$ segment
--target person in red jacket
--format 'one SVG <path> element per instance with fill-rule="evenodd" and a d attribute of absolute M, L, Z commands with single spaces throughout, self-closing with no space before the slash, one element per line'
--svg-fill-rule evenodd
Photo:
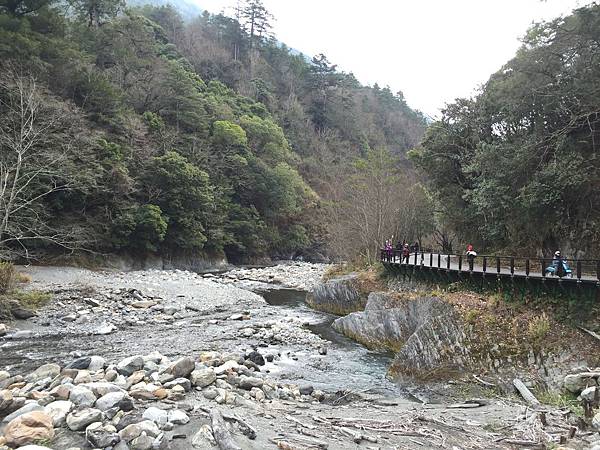
<path fill-rule="evenodd" d="M 477 254 L 474 250 L 473 245 L 469 244 L 468 243 L 467 248 L 466 255 L 468 260 L 469 266 L 469 270 L 473 272 L 474 260 L 477 255 Z"/>

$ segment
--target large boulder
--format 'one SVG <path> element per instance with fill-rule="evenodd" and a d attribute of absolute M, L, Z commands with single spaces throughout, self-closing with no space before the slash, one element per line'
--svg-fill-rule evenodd
<path fill-rule="evenodd" d="M 332 326 L 337 331 L 355 340 L 372 349 L 392 351 L 397 353 L 391 368 L 392 373 L 409 375 L 418 377 L 442 369 L 446 371 L 461 370 L 469 361 L 469 351 L 464 342 L 465 338 L 461 319 L 453 306 L 437 298 L 425 297 L 412 300 L 401 300 L 385 294 L 371 294 L 365 311 L 353 313 L 335 320 Z"/>
<path fill-rule="evenodd" d="M 111 392 L 99 398 L 96 402 L 95 407 L 102 411 L 106 411 L 110 409 L 118 406 L 121 402 L 126 401 L 131 401 L 130 397 L 123 391 L 119 391 L 115 392 Z"/>
<path fill-rule="evenodd" d="M 192 384 L 196 387 L 203 388 L 210 385 L 216 380 L 216 376 L 215 371 L 211 368 L 201 368 L 193 371 L 190 375 L 190 379 Z"/>
<path fill-rule="evenodd" d="M 70 392 L 69 400 L 75 404 L 79 406 L 89 407 L 93 406 L 96 401 L 96 396 L 91 390 L 86 387 L 81 385 L 77 385 L 72 388 Z"/>
<path fill-rule="evenodd" d="M 34 401 L 34 402 L 27 403 L 7 416 L 2 420 L 3 423 L 7 423 L 22 415 L 35 411 L 44 411 L 44 407 L 42 407 L 39 403 Z"/>
<path fill-rule="evenodd" d="M 52 418 L 54 427 L 60 427 L 66 425 L 66 418 L 70 411 L 73 409 L 74 405 L 71 401 L 60 400 L 49 403 L 45 407 L 45 412 Z"/>
<path fill-rule="evenodd" d="M 596 385 L 596 381 L 600 378 L 600 371 L 595 371 L 593 372 L 582 372 L 580 373 L 567 375 L 564 379 L 563 386 L 569 391 L 574 394 L 578 394 L 588 387 Z"/>
<path fill-rule="evenodd" d="M 59 375 L 61 370 L 57 364 L 45 364 L 36 369 L 35 371 L 29 374 L 25 377 L 26 381 L 31 382 L 36 382 L 48 378 L 52 379 Z"/>
<path fill-rule="evenodd" d="M 188 377 L 195 367 L 195 363 L 193 359 L 188 357 L 184 357 L 177 360 L 170 365 L 166 372 L 176 378 Z"/>
<path fill-rule="evenodd" d="M 0 391 L 0 417 L 4 416 L 8 412 L 11 410 L 11 406 L 13 405 L 14 401 L 12 393 L 10 390 L 5 389 Z"/>
<path fill-rule="evenodd" d="M 164 410 L 154 407 L 150 407 L 145 410 L 142 416 L 144 419 L 149 420 L 155 423 L 160 427 L 168 422 L 168 412 Z"/>
<path fill-rule="evenodd" d="M 362 310 L 366 306 L 367 295 L 362 289 L 362 284 L 357 273 L 351 274 L 331 279 L 324 283 L 316 285 L 313 289 L 307 296 L 307 303 L 314 309 L 339 315 L 343 315 Z"/>
<path fill-rule="evenodd" d="M 135 372 L 144 368 L 144 359 L 142 355 L 137 355 L 126 358 L 118 363 L 116 369 L 119 373 L 125 376 L 129 376 Z"/>
<path fill-rule="evenodd" d="M 54 436 L 54 430 L 52 418 L 43 412 L 39 411 L 34 411 L 19 416 L 8 424 L 4 430 L 4 435 L 7 445 L 11 447 L 19 447 L 40 441 L 51 440 Z"/>
<path fill-rule="evenodd" d="M 97 409 L 89 408 L 83 408 L 85 409 L 78 410 L 71 413 L 67 416 L 66 420 L 68 428 L 73 431 L 81 431 L 85 430 L 87 426 L 95 422 L 102 422 L 103 415 L 101 411 Z"/>
<path fill-rule="evenodd" d="M 85 356 L 77 359 L 73 361 L 65 366 L 65 369 L 78 369 L 76 370 L 88 369 L 89 366 L 91 362 L 91 357 L 89 356 Z"/>
<path fill-rule="evenodd" d="M 102 448 L 112 447 L 118 443 L 121 439 L 114 426 L 110 425 L 103 425 L 102 422 L 94 422 L 87 427 L 85 433 L 86 439 L 93 448 Z"/>
<path fill-rule="evenodd" d="M 90 390 L 96 395 L 94 396 L 101 397 L 111 392 L 124 392 L 124 389 L 112 383 L 101 381 L 97 382 L 87 383 L 80 385 L 80 386 Z"/>

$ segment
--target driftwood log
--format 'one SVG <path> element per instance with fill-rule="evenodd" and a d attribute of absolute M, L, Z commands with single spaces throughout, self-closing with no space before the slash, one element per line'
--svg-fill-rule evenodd
<path fill-rule="evenodd" d="M 513 381 L 514 386 L 520 394 L 530 405 L 535 406 L 540 406 L 540 402 L 534 395 L 525 385 L 520 379 L 515 378 Z"/>
<path fill-rule="evenodd" d="M 210 415 L 211 419 L 213 434 L 214 437 L 220 450 L 243 450 L 237 444 L 234 440 L 231 434 L 228 429 L 222 414 L 219 410 L 215 408 L 211 411 Z"/>

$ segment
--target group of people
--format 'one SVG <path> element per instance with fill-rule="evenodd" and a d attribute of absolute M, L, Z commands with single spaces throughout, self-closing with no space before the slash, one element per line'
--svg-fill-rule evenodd
<path fill-rule="evenodd" d="M 406 242 L 406 240 L 398 241 L 394 248 L 393 238 L 385 241 L 384 249 L 386 261 L 395 262 L 400 255 L 400 263 L 409 263 L 411 254 L 419 254 L 420 246 L 418 241 L 411 245 Z M 562 257 L 561 252 L 556 250 L 551 265 L 545 268 L 545 275 L 572 276 L 572 270 L 569 266 L 566 260 Z M 469 270 L 474 271 L 474 262 L 477 254 L 472 244 L 468 244 L 465 253 L 469 266 Z M 423 254 L 421 254 L 421 263 L 423 260 Z"/>
<path fill-rule="evenodd" d="M 395 261 L 395 260 L 399 252 L 400 256 L 400 262 L 403 263 L 405 262 L 408 263 L 411 254 L 415 254 L 419 253 L 420 247 L 418 241 L 411 245 L 406 242 L 406 240 L 398 241 L 394 249 L 393 238 L 385 241 L 384 250 L 385 248 L 386 257 L 388 261 Z"/>

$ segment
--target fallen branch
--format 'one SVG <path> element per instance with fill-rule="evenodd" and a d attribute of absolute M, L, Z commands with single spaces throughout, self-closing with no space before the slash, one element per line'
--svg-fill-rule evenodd
<path fill-rule="evenodd" d="M 459 408 L 466 409 L 471 408 L 475 408 L 485 406 L 489 403 L 488 402 L 484 400 L 476 399 L 470 399 L 462 403 L 458 403 L 449 405 L 447 408 L 454 408 L 452 409 Z"/>
<path fill-rule="evenodd" d="M 520 379 L 515 378 L 513 381 L 513 384 L 517 390 L 521 395 L 530 405 L 535 406 L 539 406 L 540 402 L 539 401 Z"/>
<path fill-rule="evenodd" d="M 372 443 L 376 443 L 378 442 L 377 438 L 369 436 L 359 432 L 355 432 L 352 430 L 344 427 L 334 426 L 333 428 L 348 436 L 352 438 L 355 443 L 360 444 L 364 440 Z"/>
<path fill-rule="evenodd" d="M 213 435 L 215 439 L 220 450 L 243 450 L 236 443 L 233 438 L 227 427 L 222 414 L 219 410 L 215 408 L 210 413 L 212 425 Z"/>
<path fill-rule="evenodd" d="M 513 445 L 533 448 L 537 448 L 544 449 L 546 448 L 545 444 L 540 442 L 523 440 L 511 439 L 506 439 L 502 441 L 504 442 Z"/>
<path fill-rule="evenodd" d="M 475 379 L 477 381 L 481 384 L 487 387 L 494 388 L 497 386 L 493 383 L 488 382 L 473 374 L 472 375 Z"/>
<path fill-rule="evenodd" d="M 317 428 L 317 427 L 313 425 L 305 424 L 289 415 L 285 415 L 285 417 L 286 419 L 291 421 L 304 428 L 312 430 Z"/>
<path fill-rule="evenodd" d="M 596 333 L 583 327 L 579 327 L 581 330 L 585 332 L 589 335 L 593 337 L 597 340 L 600 341 L 600 335 L 599 335 Z"/>
<path fill-rule="evenodd" d="M 235 415 L 229 414 L 225 412 L 221 412 L 222 417 L 227 421 L 236 422 L 239 427 L 241 432 L 247 437 L 252 440 L 256 439 L 257 434 L 255 429 L 242 419 Z M 211 410 L 208 408 L 200 406 L 199 409 L 210 416 Z"/>
<path fill-rule="evenodd" d="M 279 448 L 283 450 L 296 450 L 300 448 L 295 445 L 300 445 L 304 448 L 313 448 L 326 450 L 328 448 L 328 444 L 318 441 L 303 439 L 299 437 L 281 436 L 283 437 L 271 438 L 270 437 L 269 441 L 275 444 Z M 300 444 L 296 444 L 295 440 Z"/>

